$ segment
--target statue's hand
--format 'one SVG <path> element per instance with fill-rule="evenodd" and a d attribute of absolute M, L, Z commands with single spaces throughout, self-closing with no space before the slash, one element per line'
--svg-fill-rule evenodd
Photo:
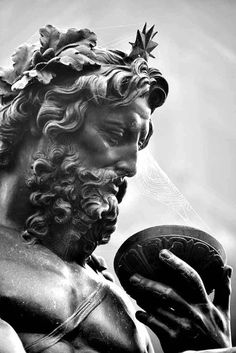
<path fill-rule="evenodd" d="M 139 306 L 143 308 L 145 312 L 139 311 L 136 313 L 137 319 L 151 328 L 160 340 L 163 349 L 165 353 L 183 352 L 185 350 L 195 350 L 231 347 L 230 320 L 230 295 L 231 289 L 230 280 L 232 269 L 225 265 L 223 275 L 215 294 L 213 302 L 209 299 L 203 283 L 200 277 L 196 271 L 186 263 L 167 250 L 162 250 L 159 256 L 162 261 L 173 273 L 178 279 L 178 288 L 173 288 L 165 284 L 147 279 L 137 274 L 131 277 L 130 282 L 134 286 L 132 291 Z M 191 299 L 194 292 L 194 301 Z"/>

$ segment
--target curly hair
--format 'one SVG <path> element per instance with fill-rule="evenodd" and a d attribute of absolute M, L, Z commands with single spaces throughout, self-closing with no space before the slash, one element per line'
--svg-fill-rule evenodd
<path fill-rule="evenodd" d="M 30 173 L 26 181 L 28 188 L 31 190 L 30 201 L 32 205 L 32 213 L 26 220 L 24 230 L 21 235 L 28 242 L 40 242 L 53 230 L 59 232 L 58 225 L 61 229 L 61 226 L 70 224 L 71 230 L 80 241 L 80 250 L 84 255 L 88 250 L 88 245 L 93 250 L 97 245 L 106 243 L 114 229 L 118 213 L 118 208 L 117 199 L 110 193 L 109 188 L 105 191 L 107 185 L 116 180 L 118 176 L 115 172 L 108 169 L 87 169 L 81 165 L 79 153 L 75 145 L 71 144 L 65 145 L 52 144 L 48 146 L 47 153 L 38 152 L 35 156 Z"/>
<path fill-rule="evenodd" d="M 29 85 L 22 90 L 11 102 L 2 107 L 0 114 L 0 165 L 3 167 L 9 165 L 13 153 L 27 131 L 29 131 L 33 134 L 43 134 L 46 136 L 55 138 L 60 134 L 73 132 L 79 129 L 83 122 L 89 104 L 100 105 L 108 105 L 111 107 L 124 106 L 129 104 L 138 97 L 147 95 L 149 104 L 152 111 L 157 107 L 162 105 L 168 93 L 168 85 L 166 81 L 158 70 L 148 68 L 147 63 L 144 59 L 138 58 L 128 64 L 123 61 L 122 53 L 108 50 L 96 49 L 96 55 L 101 65 L 100 69 L 89 71 L 84 70 L 82 74 L 67 72 L 57 74 L 56 78 L 48 85 L 41 84 L 37 82 Z M 143 148 L 145 147 L 152 133 L 152 123 L 150 122 L 149 134 Z"/>

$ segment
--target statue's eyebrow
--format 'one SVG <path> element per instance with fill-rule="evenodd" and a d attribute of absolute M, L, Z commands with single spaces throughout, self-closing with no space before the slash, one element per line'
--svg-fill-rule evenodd
<path fill-rule="evenodd" d="M 143 124 L 139 121 L 134 118 L 130 120 L 126 127 L 128 131 L 130 131 L 132 133 L 139 133 L 139 139 L 142 140 L 146 139 L 147 135 L 148 135 L 148 131 L 145 124 Z"/>
<path fill-rule="evenodd" d="M 107 130 L 112 129 L 123 131 L 125 130 L 131 133 L 138 132 L 140 132 L 140 138 L 145 138 L 148 134 L 148 132 L 144 125 L 141 122 L 139 118 L 138 120 L 135 116 L 131 115 L 126 117 L 128 118 L 124 120 L 113 119 L 112 116 L 107 118 L 103 123 L 103 127 Z M 145 116 L 145 118 L 142 117 L 143 120 L 147 120 Z"/>
<path fill-rule="evenodd" d="M 105 120 L 104 122 L 104 126 L 108 127 L 120 129 L 124 129 L 126 124 L 122 121 L 120 121 L 116 119 L 108 118 L 110 119 Z"/>
<path fill-rule="evenodd" d="M 144 126 L 141 121 L 140 119 L 135 119 L 137 118 L 133 117 L 128 121 L 127 121 L 126 125 L 129 130 L 133 131 L 137 130 L 141 130 L 141 132 L 145 130 Z"/>

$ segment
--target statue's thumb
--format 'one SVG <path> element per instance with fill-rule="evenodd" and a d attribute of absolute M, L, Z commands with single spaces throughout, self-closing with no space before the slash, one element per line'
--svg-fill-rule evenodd
<path fill-rule="evenodd" d="M 218 285 L 216 289 L 215 290 L 215 294 L 213 302 L 214 305 L 226 313 L 228 313 L 228 312 L 230 308 L 230 301 L 231 287 L 231 283 L 232 267 L 226 265 L 223 269 L 223 274 L 221 279 L 218 283 Z"/>

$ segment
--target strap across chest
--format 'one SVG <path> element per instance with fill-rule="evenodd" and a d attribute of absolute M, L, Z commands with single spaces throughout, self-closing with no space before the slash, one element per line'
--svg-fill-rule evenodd
<path fill-rule="evenodd" d="M 95 290 L 81 303 L 78 306 L 72 315 L 66 319 L 63 323 L 56 327 L 53 331 L 46 335 L 38 339 L 29 345 L 25 347 L 26 353 L 40 353 L 46 349 L 51 347 L 61 340 L 61 339 L 75 328 L 79 326 L 79 325 L 105 298 L 107 292 L 106 290 L 106 286 L 105 282 L 99 282 Z"/>

